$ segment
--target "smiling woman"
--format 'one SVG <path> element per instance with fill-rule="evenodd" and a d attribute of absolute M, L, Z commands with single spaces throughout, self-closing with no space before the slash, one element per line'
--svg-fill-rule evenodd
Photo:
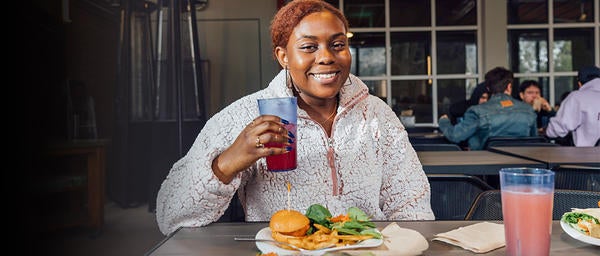
<path fill-rule="evenodd" d="M 282 7 L 275 15 L 271 24 L 271 32 L 273 55 L 282 68 L 266 88 L 235 101 L 208 120 L 188 153 L 174 165 L 162 185 L 157 198 L 157 221 L 162 232 L 168 235 L 181 226 L 203 226 L 215 221 L 221 216 L 237 191 L 247 221 L 266 221 L 289 200 L 290 210 L 305 212 L 312 204 L 321 204 L 333 212 L 344 212 L 351 207 L 356 207 L 375 220 L 422 220 L 434 218 L 430 203 L 430 187 L 418 158 L 398 117 L 384 101 L 368 93 L 368 88 L 359 78 L 349 73 L 352 60 L 347 37 L 348 22 L 340 11 L 326 2 L 318 0 L 295 0 Z M 276 115 L 259 115 L 257 106 L 258 98 L 297 97 L 297 137 L 289 133 L 284 126 L 288 121 Z M 264 157 L 287 153 L 288 143 L 297 143 L 297 169 L 286 172 L 269 172 Z M 257 136 L 265 147 L 257 147 Z M 270 141 L 284 146 L 272 147 Z M 288 182 L 293 185 L 288 195 Z"/>
<path fill-rule="evenodd" d="M 298 25 L 291 33 L 285 46 L 277 46 L 274 51 L 279 62 L 289 73 L 290 86 L 294 92 L 294 96 L 298 97 L 298 104 L 302 108 L 326 130 L 330 136 L 333 122 L 327 122 L 336 114 L 338 105 L 338 93 L 349 75 L 349 70 L 351 62 L 351 55 L 347 47 L 346 24 L 333 14 L 329 12 L 316 12 L 305 17 L 302 24 Z"/>

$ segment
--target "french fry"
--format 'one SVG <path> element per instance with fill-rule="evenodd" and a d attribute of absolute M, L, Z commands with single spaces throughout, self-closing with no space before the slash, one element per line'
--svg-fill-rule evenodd
<path fill-rule="evenodd" d="M 274 231 L 273 236 L 279 238 L 279 240 L 284 239 L 289 243 L 304 249 L 311 250 L 316 250 L 328 247 L 333 245 L 337 247 L 345 246 L 355 244 L 360 241 L 372 238 L 372 236 L 368 235 L 340 235 L 337 230 L 332 230 L 318 224 L 315 224 L 317 231 L 310 235 L 305 236 L 301 237 L 295 237 L 282 235 L 275 232 Z M 285 248 L 285 245 L 280 247 L 287 249 L 292 249 L 290 248 Z"/>
<path fill-rule="evenodd" d="M 372 238 L 372 236 L 368 235 L 337 235 L 336 237 L 339 239 L 343 240 L 354 241 L 360 241 Z"/>
<path fill-rule="evenodd" d="M 372 236 L 368 235 L 339 235 L 337 231 L 329 229 L 319 225 L 320 226 L 316 226 L 318 230 L 313 234 L 302 237 L 288 237 L 288 241 L 289 243 L 304 249 L 312 250 L 316 250 L 328 247 L 333 245 L 337 247 L 345 246 L 355 244 L 361 241 L 372 238 Z"/>

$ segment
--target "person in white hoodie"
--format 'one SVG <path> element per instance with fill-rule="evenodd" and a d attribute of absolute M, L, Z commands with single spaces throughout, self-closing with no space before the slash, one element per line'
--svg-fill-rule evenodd
<path fill-rule="evenodd" d="M 338 9 L 321 0 L 295 0 L 280 9 L 270 24 L 274 55 L 283 69 L 266 88 L 237 100 L 209 119 L 187 154 L 175 164 L 162 184 L 157 197 L 156 216 L 159 228 L 166 236 L 182 226 L 204 226 L 216 221 L 222 216 L 236 192 L 244 209 L 246 221 L 268 221 L 274 212 L 288 207 L 304 213 L 310 205 L 318 203 L 328 208 L 335 215 L 344 213 L 351 205 L 360 208 L 374 220 L 433 220 L 434 216 L 430 202 L 430 186 L 417 155 L 409 142 L 407 132 L 397 116 L 384 101 L 368 93 L 368 87 L 358 78 L 350 74 L 351 56 L 349 49 L 347 20 Z M 283 125 L 287 120 L 271 115 L 259 115 L 257 99 L 297 96 L 298 106 L 297 136 L 291 137 Z M 286 143 L 290 140 L 297 140 L 297 169 L 285 172 L 268 172 L 264 156 L 286 153 L 287 147 L 266 147 L 269 142 Z M 288 199 L 287 181 L 291 184 L 290 205 L 286 204 Z"/>
<path fill-rule="evenodd" d="M 551 138 L 564 137 L 570 132 L 572 132 L 573 142 L 575 146 L 580 147 L 596 146 L 600 139 L 600 69 L 595 66 L 587 66 L 580 69 L 577 76 L 579 89 L 570 93 L 563 101 L 555 117 L 551 118 L 545 132 L 546 136 Z"/>

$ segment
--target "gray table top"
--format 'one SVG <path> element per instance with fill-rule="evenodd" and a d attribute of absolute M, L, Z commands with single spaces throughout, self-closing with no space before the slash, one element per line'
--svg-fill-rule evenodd
<path fill-rule="evenodd" d="M 242 242 L 234 241 L 234 237 L 253 237 L 260 229 L 268 227 L 268 223 L 262 222 L 252 223 L 214 223 L 204 227 L 191 227 L 181 228 L 152 248 L 146 255 L 252 255 L 256 255 L 259 251 L 254 242 Z M 429 248 L 421 255 L 505 255 L 505 247 L 483 254 L 476 254 L 453 245 L 438 241 L 432 241 L 435 234 L 449 231 L 459 227 L 470 225 L 481 221 L 404 221 L 396 223 L 401 227 L 416 230 L 424 236 L 429 244 Z M 551 255 L 576 255 L 580 256 L 591 255 L 600 255 L 600 247 L 575 240 L 562 230 L 558 221 L 553 221 L 551 243 Z M 376 222 L 380 230 L 391 222 Z"/>
<path fill-rule="evenodd" d="M 489 150 L 495 152 L 518 157 L 526 159 L 538 161 L 547 164 L 546 168 L 552 168 L 557 165 L 570 164 L 579 165 L 600 166 L 600 147 L 569 147 L 565 146 L 553 147 L 530 147 L 493 147 Z"/>
<path fill-rule="evenodd" d="M 509 167 L 525 167 L 546 168 L 545 164 L 539 162 L 487 151 L 422 151 L 417 153 L 420 160 L 423 166 L 425 173 L 432 174 L 441 174 L 439 173 L 454 174 L 483 175 L 498 175 L 498 171 L 502 168 Z"/>

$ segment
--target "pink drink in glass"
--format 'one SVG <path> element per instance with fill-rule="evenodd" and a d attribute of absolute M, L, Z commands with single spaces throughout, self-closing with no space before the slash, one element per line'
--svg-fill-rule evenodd
<path fill-rule="evenodd" d="M 506 255 L 549 255 L 550 243 L 552 228 L 553 190 L 545 188 L 532 188 L 526 185 L 522 186 L 517 185 L 504 187 L 501 191 L 503 218 L 505 230 L 506 248 Z"/>
<path fill-rule="evenodd" d="M 266 158 L 268 169 L 271 171 L 287 171 L 296 169 L 297 165 L 296 154 L 296 139 L 292 138 L 293 142 L 288 146 L 293 149 L 287 153 L 278 155 L 267 156 Z M 288 131 L 296 135 L 296 124 L 288 124 L 284 126 Z M 264 147 L 286 147 L 286 145 L 279 143 L 266 143 Z"/>

